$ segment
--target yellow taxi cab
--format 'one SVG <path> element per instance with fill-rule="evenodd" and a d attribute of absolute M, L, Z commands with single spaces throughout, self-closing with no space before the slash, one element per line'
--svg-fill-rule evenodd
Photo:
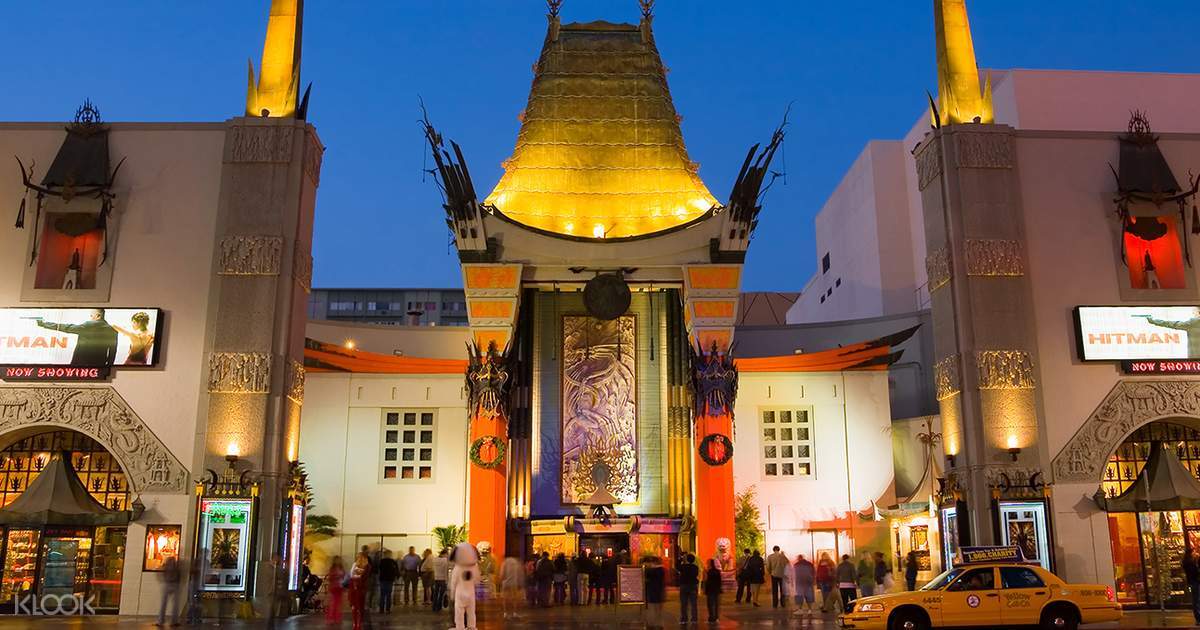
<path fill-rule="evenodd" d="M 964 627 L 1038 626 L 1042 628 L 1074 630 L 1080 624 L 1114 621 L 1121 619 L 1122 609 L 1110 586 L 1091 584 L 1068 584 L 1052 573 L 1037 565 L 1022 563 L 1017 548 L 964 549 L 959 564 L 936 577 L 919 590 L 860 598 L 854 602 L 853 610 L 839 617 L 840 627 L 856 630 L 929 630 L 933 628 Z"/>

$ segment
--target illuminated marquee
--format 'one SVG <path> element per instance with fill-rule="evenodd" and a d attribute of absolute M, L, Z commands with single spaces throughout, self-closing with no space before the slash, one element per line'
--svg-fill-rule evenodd
<path fill-rule="evenodd" d="M 157 363 L 161 341 L 162 311 L 154 308 L 0 308 L 0 365 L 11 368 L 37 366 L 67 368 L 71 370 L 27 369 L 23 370 L 7 369 L 0 371 L 5 378 L 94 378 L 107 374 L 108 367 L 152 367 Z"/>
<path fill-rule="evenodd" d="M 1149 361 L 1177 359 L 1200 360 L 1200 308 L 1193 306 L 1080 306 L 1075 309 L 1077 342 L 1080 359 L 1084 361 Z"/>

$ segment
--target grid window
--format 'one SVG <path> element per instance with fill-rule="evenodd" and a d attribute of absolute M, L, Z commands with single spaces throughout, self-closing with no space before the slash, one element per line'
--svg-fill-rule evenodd
<path fill-rule="evenodd" d="M 776 408 L 760 410 L 762 441 L 761 454 L 763 475 L 768 478 L 791 478 L 812 476 L 813 467 L 813 453 L 811 408 Z"/>
<path fill-rule="evenodd" d="M 434 411 L 420 410 L 391 409 L 383 411 L 382 418 L 379 465 L 380 469 L 380 481 L 397 482 L 432 480 L 434 475 L 437 432 L 437 417 Z"/>
<path fill-rule="evenodd" d="M 109 509 L 119 511 L 129 509 L 130 501 L 129 490 L 124 473 L 118 461 L 101 445 L 84 434 L 68 430 L 57 430 L 38 433 L 18 441 L 0 452 L 0 506 L 9 505 L 33 482 L 49 463 L 52 455 L 63 450 L 69 453 L 69 462 L 72 470 L 94 500 Z"/>

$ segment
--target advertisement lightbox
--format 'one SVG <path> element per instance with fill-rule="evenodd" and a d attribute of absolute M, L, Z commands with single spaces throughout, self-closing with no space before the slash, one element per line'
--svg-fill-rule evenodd
<path fill-rule="evenodd" d="M 208 558 L 202 588 L 206 592 L 240 593 L 246 590 L 249 548 L 253 519 L 253 501 L 249 499 L 205 499 L 201 501 L 199 539 L 201 543 L 201 553 Z"/>
<path fill-rule="evenodd" d="M 1084 361 L 1139 361 L 1200 359 L 1200 308 L 1193 306 L 1080 306 L 1075 309 L 1077 341 L 1080 359 Z"/>
<path fill-rule="evenodd" d="M 159 354 L 162 314 L 157 308 L 0 308 L 0 366 L 95 368 L 142 368 L 156 365 Z M 24 376 L 37 377 L 34 369 Z"/>

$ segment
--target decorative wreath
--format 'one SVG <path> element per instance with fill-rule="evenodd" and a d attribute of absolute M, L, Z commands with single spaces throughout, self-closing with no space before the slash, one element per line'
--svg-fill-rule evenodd
<path fill-rule="evenodd" d="M 733 444 L 729 437 L 723 434 L 717 433 L 713 433 L 704 437 L 699 446 L 699 455 L 705 463 L 711 466 L 717 466 L 725 464 L 732 458 L 733 452 Z"/>
<path fill-rule="evenodd" d="M 471 445 L 469 452 L 470 461 L 475 465 L 484 469 L 496 469 L 504 463 L 506 452 L 506 444 L 501 440 L 495 436 L 484 436 L 475 440 Z M 491 461 L 486 461 L 481 458 L 481 450 L 487 445 L 492 445 L 495 449 L 495 456 Z"/>

